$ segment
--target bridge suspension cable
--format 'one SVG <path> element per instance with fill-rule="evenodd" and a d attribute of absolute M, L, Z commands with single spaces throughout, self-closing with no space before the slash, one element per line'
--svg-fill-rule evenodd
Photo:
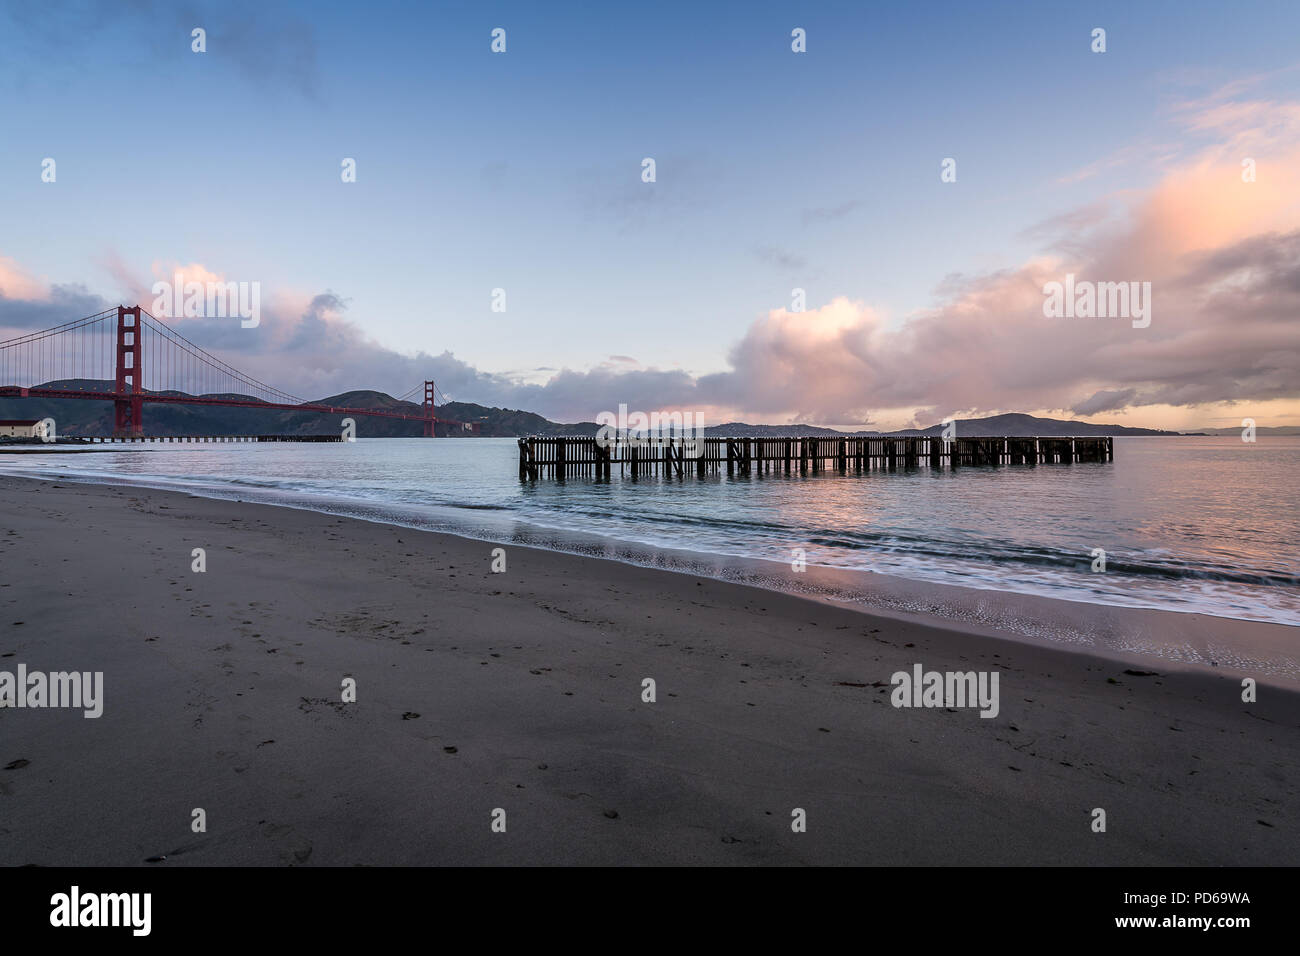
<path fill-rule="evenodd" d="M 278 404 L 309 404 L 307 400 L 266 384 L 234 368 L 189 340 L 142 308 L 142 325 L 162 337 L 163 341 L 194 360 L 195 365 L 190 368 L 190 373 L 196 372 L 198 367 L 205 365 L 220 375 L 206 375 L 205 388 L 211 389 L 215 385 L 219 392 L 221 385 L 236 384 L 243 385 L 253 390 L 253 396 Z M 165 348 L 160 358 L 163 363 L 171 362 L 172 366 L 164 365 L 154 365 L 161 375 L 169 375 L 178 358 L 177 354 L 167 354 Z M 220 376 L 229 376 L 229 382 L 221 381 Z M 146 377 L 149 369 L 150 363 L 146 363 Z M 199 377 L 203 380 L 203 372 L 198 372 Z"/>

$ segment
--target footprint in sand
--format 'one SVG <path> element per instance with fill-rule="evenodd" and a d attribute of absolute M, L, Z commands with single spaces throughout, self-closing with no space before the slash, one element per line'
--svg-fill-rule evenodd
<path fill-rule="evenodd" d="M 313 848 L 312 844 L 296 832 L 292 826 L 275 824 L 267 822 L 262 829 L 263 835 L 277 843 L 282 857 L 295 863 L 301 864 L 306 862 L 312 854 Z"/>

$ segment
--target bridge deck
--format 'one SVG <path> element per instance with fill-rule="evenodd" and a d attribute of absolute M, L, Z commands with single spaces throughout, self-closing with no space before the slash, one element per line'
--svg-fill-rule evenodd
<path fill-rule="evenodd" d="M 609 478 L 616 463 L 622 475 L 685 474 L 693 470 L 699 477 L 726 468 L 727 475 L 761 473 L 780 470 L 804 473 L 833 469 L 843 472 L 893 468 L 987 466 L 1110 461 L 1114 460 L 1113 437 L 975 437 L 947 440 L 937 437 L 883 437 L 705 438 L 692 443 L 680 438 L 618 439 L 604 444 L 593 437 L 530 437 L 518 440 L 520 478 L 588 476 Z"/>
<path fill-rule="evenodd" d="M 243 443 L 276 442 L 334 443 L 345 441 L 340 434 L 305 434 L 299 435 L 269 434 L 267 435 L 203 435 L 181 436 L 144 435 L 112 436 L 88 436 L 82 439 L 85 443 L 94 444 L 138 443 Z"/>

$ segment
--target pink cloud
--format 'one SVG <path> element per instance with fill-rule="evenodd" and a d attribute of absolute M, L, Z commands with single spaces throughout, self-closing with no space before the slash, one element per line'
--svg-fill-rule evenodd
<path fill-rule="evenodd" d="M 33 276 L 24 269 L 12 258 L 0 256 L 0 295 L 9 299 L 35 301 L 47 301 L 49 297 L 49 288 L 47 283 Z"/>

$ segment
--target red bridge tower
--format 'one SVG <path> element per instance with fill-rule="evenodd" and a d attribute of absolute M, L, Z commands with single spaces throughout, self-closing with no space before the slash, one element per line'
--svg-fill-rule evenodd
<path fill-rule="evenodd" d="M 424 399 L 422 404 L 426 418 L 424 425 L 423 437 L 430 438 L 435 437 L 435 430 L 436 426 L 434 408 L 435 384 L 433 380 L 426 380 L 424 384 Z"/>
<path fill-rule="evenodd" d="M 141 309 L 138 305 L 132 308 L 118 306 L 115 394 L 114 405 L 114 436 L 137 437 L 143 435 L 142 407 L 143 395 L 141 360 Z"/>

